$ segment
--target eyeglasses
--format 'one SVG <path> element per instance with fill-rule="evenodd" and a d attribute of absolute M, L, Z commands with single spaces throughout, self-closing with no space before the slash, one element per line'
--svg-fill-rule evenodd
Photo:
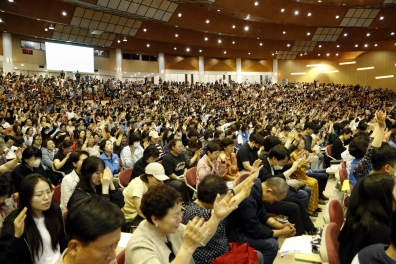
<path fill-rule="evenodd" d="M 50 189 L 48 189 L 48 190 L 40 192 L 39 193 L 34 195 L 35 196 L 40 199 L 43 200 L 45 198 L 45 194 L 49 197 L 51 197 L 53 195 L 54 191 Z"/>

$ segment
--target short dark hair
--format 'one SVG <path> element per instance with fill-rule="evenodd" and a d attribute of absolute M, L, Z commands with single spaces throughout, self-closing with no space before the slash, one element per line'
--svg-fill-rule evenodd
<path fill-rule="evenodd" d="M 12 189 L 11 184 L 10 177 L 8 177 L 5 175 L 1 175 L 0 178 L 0 196 L 5 196 L 6 194 L 8 198 L 11 194 Z"/>
<path fill-rule="evenodd" d="M 169 141 L 168 146 L 169 151 L 170 151 L 176 146 L 177 142 L 183 142 L 179 139 L 173 139 Z"/>
<path fill-rule="evenodd" d="M 66 149 L 72 146 L 73 145 L 73 141 L 71 140 L 66 140 L 62 142 L 61 147 L 64 149 Z"/>
<path fill-rule="evenodd" d="M 166 216 L 168 210 L 176 205 L 180 201 L 181 197 L 180 193 L 174 188 L 165 184 L 158 184 L 160 185 L 155 185 L 149 188 L 147 192 L 143 196 L 141 202 L 140 209 L 145 217 L 147 221 L 153 224 L 152 215 L 160 219 Z"/>
<path fill-rule="evenodd" d="M 386 143 L 379 148 L 374 148 L 373 151 L 371 158 L 371 162 L 372 164 L 373 170 L 377 171 L 381 170 L 381 168 L 387 164 L 389 164 L 393 168 L 396 163 L 396 148 Z"/>
<path fill-rule="evenodd" d="M 227 146 L 231 145 L 234 145 L 234 140 L 232 140 L 232 139 L 228 137 L 224 137 L 220 142 L 220 147 L 223 151 Z"/>
<path fill-rule="evenodd" d="M 361 121 L 358 125 L 357 128 L 359 130 L 363 131 L 367 130 L 368 126 L 369 127 L 367 123 L 366 125 L 366 123 Z"/>
<path fill-rule="evenodd" d="M 268 179 L 264 182 L 267 187 L 272 189 L 275 196 L 279 196 L 284 194 L 285 193 L 289 190 L 289 187 L 285 180 L 279 177 L 273 177 Z M 258 180 L 257 178 L 256 181 Z"/>
<path fill-rule="evenodd" d="M 315 130 L 316 126 L 313 122 L 310 122 L 306 123 L 304 127 L 306 129 L 304 130 L 309 129 Z"/>
<path fill-rule="evenodd" d="M 36 147 L 32 146 L 28 146 L 22 153 L 22 163 L 25 164 L 26 164 L 26 159 L 29 159 L 34 156 L 34 157 L 38 158 L 42 158 L 42 154 L 40 150 Z"/>
<path fill-rule="evenodd" d="M 350 154 L 356 158 L 363 158 L 363 157 L 367 152 L 370 142 L 370 137 L 360 136 L 358 137 L 354 137 L 350 143 L 348 149 Z"/>
<path fill-rule="evenodd" d="M 81 155 L 85 155 L 84 154 L 89 157 L 89 153 L 87 151 L 83 150 L 77 150 L 73 152 L 72 152 L 69 157 L 69 159 L 72 163 L 75 162 L 75 163 L 79 161 Z"/>
<path fill-rule="evenodd" d="M 144 150 L 143 155 L 143 159 L 146 160 L 150 157 L 158 158 L 159 156 L 159 151 L 157 147 L 153 145 L 150 145 Z"/>
<path fill-rule="evenodd" d="M 274 157 L 278 160 L 283 160 L 288 157 L 289 157 L 289 152 L 287 148 L 285 146 L 281 145 L 277 145 L 270 149 L 268 156 L 270 159 Z"/>
<path fill-rule="evenodd" d="M 10 136 L 11 135 L 6 135 L 4 139 L 5 144 L 6 143 L 10 140 L 11 140 L 15 141 L 14 137 Z"/>
<path fill-rule="evenodd" d="M 206 148 L 206 152 L 210 152 L 212 153 L 216 151 L 219 151 L 220 150 L 220 146 L 216 143 L 212 142 L 209 142 Z"/>
<path fill-rule="evenodd" d="M 141 141 L 142 137 L 140 133 L 131 133 L 129 137 L 129 145 L 131 145 L 131 146 L 135 143 L 133 142 L 140 141 Z"/>
<path fill-rule="evenodd" d="M 209 130 L 205 131 L 204 135 L 204 139 L 207 140 L 208 140 L 209 137 L 212 138 L 214 137 L 214 130 Z"/>
<path fill-rule="evenodd" d="M 67 215 L 65 223 L 65 229 L 68 240 L 75 239 L 82 243 L 83 246 L 86 246 L 100 237 L 116 230 L 124 225 L 125 220 L 122 211 L 114 204 L 99 197 L 92 196 L 76 202 Z"/>
<path fill-rule="evenodd" d="M 102 141 L 101 141 L 99 145 L 100 150 L 104 151 L 104 149 L 108 140 L 109 141 L 111 142 L 111 140 L 107 139 Z"/>
<path fill-rule="evenodd" d="M 196 129 L 190 129 L 187 134 L 188 134 L 189 139 L 190 138 L 196 136 L 197 138 L 199 134 Z"/>
<path fill-rule="evenodd" d="M 283 143 L 281 141 L 277 136 L 272 136 L 270 135 L 265 138 L 263 142 L 264 150 L 267 151 L 271 150 L 274 147 Z"/>
<path fill-rule="evenodd" d="M 47 138 L 45 139 L 44 139 L 42 143 L 42 147 L 47 148 L 48 144 L 49 140 L 50 141 L 54 142 L 53 141 L 51 138 Z"/>
<path fill-rule="evenodd" d="M 190 139 L 188 142 L 188 147 L 190 148 L 194 148 L 198 149 L 202 148 L 202 142 L 200 140 L 196 139 Z"/>
<path fill-rule="evenodd" d="M 197 195 L 199 201 L 211 204 L 213 204 L 218 194 L 222 195 L 227 193 L 228 189 L 226 184 L 225 182 L 219 175 L 215 174 L 209 174 L 198 184 Z"/>
<path fill-rule="evenodd" d="M 352 130 L 348 127 L 346 127 L 342 130 L 341 134 L 343 135 L 346 134 L 344 135 L 351 134 L 352 134 Z"/>
<path fill-rule="evenodd" d="M 264 139 L 261 135 L 257 134 L 253 134 L 255 135 L 252 135 L 249 139 L 250 142 L 254 142 L 254 143 L 259 145 L 262 146 L 264 145 Z"/>

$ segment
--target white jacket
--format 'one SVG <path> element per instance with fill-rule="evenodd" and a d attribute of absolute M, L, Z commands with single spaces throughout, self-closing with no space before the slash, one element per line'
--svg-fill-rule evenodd
<path fill-rule="evenodd" d="M 76 186 L 77 185 L 79 181 L 79 177 L 75 170 L 73 170 L 73 171 L 65 176 L 62 181 L 61 186 L 61 202 L 60 207 L 62 211 L 62 213 L 64 213 L 68 210 L 67 207 L 68 202 L 74 191 Z"/>

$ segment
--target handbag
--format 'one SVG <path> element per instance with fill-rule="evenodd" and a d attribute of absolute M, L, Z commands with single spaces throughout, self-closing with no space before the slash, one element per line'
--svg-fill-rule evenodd
<path fill-rule="evenodd" d="M 306 184 L 295 179 L 290 179 L 286 181 L 289 186 L 289 190 L 290 188 L 291 190 L 296 192 L 300 189 L 304 188 L 306 185 Z"/>
<path fill-rule="evenodd" d="M 233 243 L 228 243 L 230 250 L 225 254 L 217 258 L 213 261 L 212 260 L 212 264 L 258 264 L 258 257 L 256 252 L 252 247 L 251 248 L 247 242 L 245 243 L 231 242 Z"/>

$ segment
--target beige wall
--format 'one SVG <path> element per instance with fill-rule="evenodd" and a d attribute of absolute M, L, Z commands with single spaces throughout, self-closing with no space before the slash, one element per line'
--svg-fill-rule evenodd
<path fill-rule="evenodd" d="M 339 65 L 339 63 L 344 61 L 334 60 L 278 60 L 278 70 L 279 82 L 283 79 L 288 79 L 289 81 L 308 82 L 312 82 L 316 79 L 320 82 L 333 83 L 369 85 L 375 88 L 381 87 L 396 90 L 396 51 L 377 51 L 366 53 L 354 60 L 357 64 Z M 376 76 L 384 76 L 387 75 L 394 75 L 394 78 L 382 79 L 375 79 Z M 357 68 L 369 67 L 373 66 L 375 69 L 369 70 L 357 71 Z M 305 75 L 291 75 L 291 73 L 295 73 L 297 72 L 305 72 Z M 310 64 L 322 64 L 322 66 L 310 67 L 306 67 Z M 327 73 L 323 73 L 336 70 L 339 72 Z"/>
<path fill-rule="evenodd" d="M 122 67 L 123 71 L 142 72 L 147 72 L 158 73 L 158 62 L 147 61 L 127 60 L 123 60 L 122 63 Z"/>

